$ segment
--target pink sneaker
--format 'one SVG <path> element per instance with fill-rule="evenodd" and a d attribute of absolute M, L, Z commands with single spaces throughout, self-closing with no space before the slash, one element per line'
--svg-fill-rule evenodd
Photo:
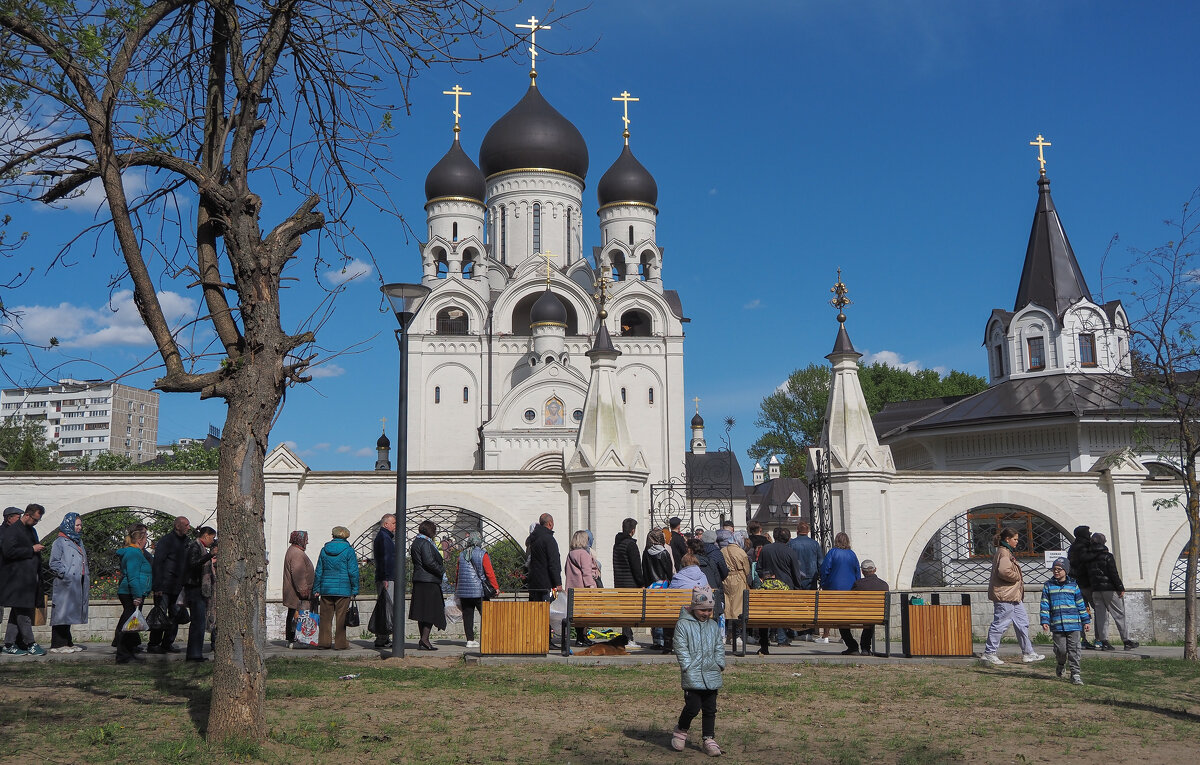
<path fill-rule="evenodd" d="M 720 756 L 723 752 L 713 738 L 705 738 L 703 742 L 703 751 L 710 756 Z"/>
<path fill-rule="evenodd" d="M 672 733 L 671 745 L 674 750 L 678 751 L 682 751 L 685 749 L 688 735 L 687 731 L 683 731 L 677 728 Z"/>

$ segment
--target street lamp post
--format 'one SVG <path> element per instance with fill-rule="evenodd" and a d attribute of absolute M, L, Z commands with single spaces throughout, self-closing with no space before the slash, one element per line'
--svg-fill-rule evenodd
<path fill-rule="evenodd" d="M 400 326 L 396 333 L 399 349 L 398 392 L 398 419 L 396 481 L 396 502 L 397 532 L 394 538 L 395 547 L 392 652 L 393 658 L 403 658 L 405 654 L 405 619 L 404 606 L 407 594 L 406 573 L 407 551 L 407 483 L 408 379 L 409 329 L 420 303 L 430 292 L 429 287 L 413 284 L 395 283 L 383 285 L 381 290 L 388 300 Z"/>

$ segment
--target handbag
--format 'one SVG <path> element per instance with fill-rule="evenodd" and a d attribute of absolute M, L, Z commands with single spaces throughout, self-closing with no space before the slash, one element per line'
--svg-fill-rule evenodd
<path fill-rule="evenodd" d="M 189 609 L 183 605 L 177 605 L 173 608 L 172 617 L 176 625 L 185 625 L 191 623 L 191 615 Z"/>
<path fill-rule="evenodd" d="M 346 621 L 346 627 L 351 628 L 360 627 L 360 616 L 358 607 L 356 602 L 352 602 L 347 612 Z"/>
<path fill-rule="evenodd" d="M 368 631 L 376 635 L 392 633 L 392 610 L 388 607 L 386 591 L 380 593 L 377 597 L 374 608 L 368 622 Z"/>
<path fill-rule="evenodd" d="M 43 626 L 47 624 L 47 612 L 45 606 L 35 607 L 32 622 L 32 626 Z"/>
<path fill-rule="evenodd" d="M 147 624 L 150 630 L 167 630 L 172 624 L 171 618 L 166 612 L 161 603 L 156 603 L 149 613 L 146 617 Z"/>
<path fill-rule="evenodd" d="M 496 597 L 500 594 L 498 589 L 493 586 L 483 573 L 481 565 L 477 567 L 474 560 L 473 553 L 469 557 L 471 564 L 475 571 L 481 583 L 482 593 L 483 600 L 490 600 Z"/>

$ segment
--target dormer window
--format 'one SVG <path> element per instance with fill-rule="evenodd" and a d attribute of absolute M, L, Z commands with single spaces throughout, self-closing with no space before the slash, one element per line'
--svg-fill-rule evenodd
<path fill-rule="evenodd" d="M 1028 371 L 1037 371 L 1045 369 L 1046 365 L 1045 350 L 1045 342 L 1043 337 L 1036 337 L 1028 339 Z"/>
<path fill-rule="evenodd" d="M 1003 344 L 998 344 L 993 347 L 994 367 L 994 377 L 1003 377 L 1005 373 L 1004 365 L 1003 348 Z"/>
<path fill-rule="evenodd" d="M 1079 347 L 1079 360 L 1082 367 L 1097 367 L 1095 335 L 1091 333 L 1087 333 L 1078 335 Z"/>

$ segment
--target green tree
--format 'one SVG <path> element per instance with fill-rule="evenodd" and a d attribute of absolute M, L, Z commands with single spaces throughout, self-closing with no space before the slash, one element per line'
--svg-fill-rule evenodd
<path fill-rule="evenodd" d="M 183 446 L 178 446 L 160 462 L 156 461 L 143 463 L 147 469 L 156 470 L 179 471 L 210 471 L 217 470 L 219 466 L 219 449 L 206 449 L 201 443 L 193 443 Z"/>
<path fill-rule="evenodd" d="M 9 417 L 0 422 L 0 454 L 8 463 L 8 470 L 54 470 L 58 465 L 57 453 L 53 444 L 45 438 L 45 429 L 42 421 L 19 419 Z"/>
<path fill-rule="evenodd" d="M 223 584 L 214 597 L 218 634 L 206 735 L 213 740 L 257 741 L 265 737 L 265 562 L 263 462 L 286 388 L 309 382 L 328 294 L 304 307 L 291 295 L 281 309 L 281 283 L 304 243 L 320 235 L 347 261 L 346 242 L 357 242 L 347 206 L 356 199 L 384 212 L 393 210 L 385 162 L 392 151 L 392 103 L 406 107 L 410 79 L 434 64 L 482 60 L 519 44 L 485 0 L 281 0 L 259 4 L 224 0 L 98 0 L 89 3 L 0 0 L 0 107 L 16 129 L 0 133 L 0 179 L 5 203 L 59 203 L 92 184 L 105 194 L 101 221 L 88 225 L 67 244 L 106 249 L 94 239 L 99 229 L 109 232 L 137 309 L 163 365 L 155 389 L 221 399 L 226 405 L 216 502 L 223 543 L 215 568 Z M 207 332 L 183 331 L 169 323 L 156 292 L 163 285 L 196 290 L 204 305 L 196 321 L 211 331 L 214 349 L 188 347 L 187 340 Z M 329 267 L 315 247 L 313 272 Z M 494 34 L 503 41 L 489 52 L 483 42 Z"/>
<path fill-rule="evenodd" d="M 760 462 L 772 455 L 779 455 L 782 459 L 782 475 L 786 477 L 805 477 L 805 447 L 819 442 L 827 405 L 831 380 L 831 368 L 823 364 L 811 364 L 791 373 L 786 382 L 762 401 L 755 426 L 764 432 L 747 451 L 750 458 Z M 901 401 L 972 394 L 984 390 L 988 385 L 983 378 L 954 369 L 943 377 L 934 370 L 924 369 L 915 372 L 878 362 L 859 367 L 860 382 L 871 414 L 875 414 L 888 404 Z"/>
<path fill-rule="evenodd" d="M 1200 660 L 1197 648 L 1197 598 L 1200 555 L 1200 486 L 1197 475 L 1197 463 L 1200 458 L 1200 278 L 1196 244 L 1200 229 L 1200 187 L 1183 206 L 1179 219 L 1165 221 L 1173 238 L 1152 250 L 1129 249 L 1129 261 L 1120 264 L 1121 277 L 1116 282 L 1126 294 L 1130 312 L 1131 366 L 1132 370 L 1131 397 L 1143 405 L 1149 422 L 1135 432 L 1138 452 L 1157 452 L 1162 461 L 1177 466 L 1182 476 L 1179 494 L 1168 500 L 1158 500 L 1160 507 L 1182 508 L 1189 525 L 1189 539 L 1186 546 L 1184 659 Z"/>

